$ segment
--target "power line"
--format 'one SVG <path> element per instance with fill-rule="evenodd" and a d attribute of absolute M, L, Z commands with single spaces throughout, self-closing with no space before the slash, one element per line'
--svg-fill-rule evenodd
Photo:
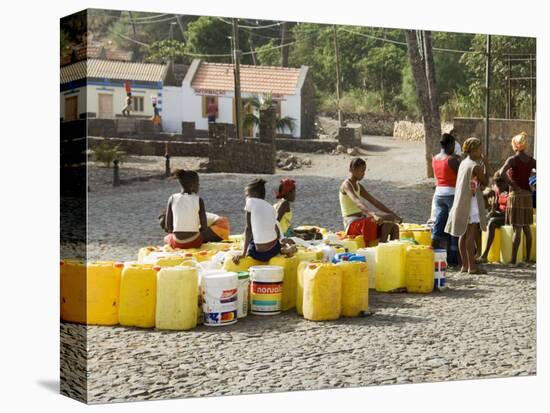
<path fill-rule="evenodd" d="M 171 14 L 164 13 L 166 14 L 159 14 L 151 16 L 147 16 L 135 17 L 134 20 L 138 21 L 142 21 L 155 19 L 170 15 Z"/>
<path fill-rule="evenodd" d="M 176 16 L 172 16 L 172 17 L 164 19 L 152 21 L 134 21 L 133 23 L 137 25 L 141 25 L 152 24 L 160 23 L 169 21 L 177 19 L 176 18 Z M 132 23 L 131 20 L 129 20 L 125 18 L 121 18 L 120 21 L 124 23 L 130 24 Z"/>
<path fill-rule="evenodd" d="M 281 22 L 277 22 L 272 24 L 261 26 L 252 26 L 242 25 L 238 25 L 239 28 L 244 28 L 253 30 L 262 29 L 278 26 L 279 26 L 283 23 Z M 217 19 L 227 24 L 232 25 L 232 23 L 227 21 L 220 17 L 217 17 Z"/>

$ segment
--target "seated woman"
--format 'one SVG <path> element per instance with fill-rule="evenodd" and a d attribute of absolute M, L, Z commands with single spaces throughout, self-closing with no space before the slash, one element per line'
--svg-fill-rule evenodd
<path fill-rule="evenodd" d="M 389 236 L 390 240 L 399 239 L 399 228 L 397 223 L 403 222 L 401 218 L 368 192 L 359 182 L 364 178 L 366 167 L 366 161 L 360 158 L 355 158 L 351 161 L 349 169 L 351 176 L 342 183 L 339 190 L 339 199 L 345 230 L 347 235 L 355 236 L 362 235 L 367 243 L 373 240 L 378 240 L 381 242 L 386 242 Z M 383 213 L 378 213 L 370 212 L 367 205 L 367 201 Z"/>
<path fill-rule="evenodd" d="M 278 201 L 273 205 L 277 213 L 277 220 L 279 223 L 283 236 L 292 236 L 292 228 L 291 224 L 293 215 L 290 207 L 291 203 L 295 201 L 296 193 L 296 185 L 294 180 L 290 179 L 282 179 L 280 183 L 278 191 L 276 194 Z"/>
<path fill-rule="evenodd" d="M 182 191 L 170 196 L 165 214 L 161 214 L 160 219 L 161 226 L 168 234 L 165 238 L 165 243 L 174 248 L 198 248 L 205 242 L 217 242 L 228 239 L 230 231 L 228 218 L 205 212 L 204 201 L 198 196 L 199 184 L 199 175 L 193 171 L 186 171 L 181 169 L 175 171 L 173 175 L 179 181 Z"/>
<path fill-rule="evenodd" d="M 167 205 L 165 223 L 164 227 L 168 234 L 165 238 L 165 243 L 169 245 L 173 248 L 187 249 L 188 248 L 199 248 L 204 241 L 203 232 L 207 229 L 205 208 L 203 200 L 198 196 L 199 186 L 199 177 L 197 173 L 193 171 L 186 171 L 181 169 L 174 172 L 173 176 L 177 178 L 182 189 L 181 193 L 175 193 L 169 197 Z"/>
<path fill-rule="evenodd" d="M 275 208 L 265 200 L 266 191 L 265 186 L 266 181 L 262 179 L 256 179 L 248 184 L 245 188 L 246 197 L 245 212 L 246 226 L 244 236 L 243 250 L 241 254 L 233 257 L 233 261 L 237 266 L 240 260 L 248 256 L 263 262 L 267 262 L 272 258 L 280 254 L 287 255 L 292 255 L 295 251 L 295 246 L 289 244 L 287 240 L 282 239 L 276 217 Z"/>

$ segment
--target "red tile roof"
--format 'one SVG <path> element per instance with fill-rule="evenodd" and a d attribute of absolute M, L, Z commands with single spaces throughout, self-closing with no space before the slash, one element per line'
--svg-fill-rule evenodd
<path fill-rule="evenodd" d="M 241 91 L 252 93 L 267 93 L 287 95 L 295 95 L 300 69 L 294 68 L 263 66 L 240 65 L 240 69 Z M 234 90 L 233 64 L 207 63 L 201 62 L 199 67 L 191 83 L 192 88 L 196 90 L 221 90 L 230 91 Z"/>

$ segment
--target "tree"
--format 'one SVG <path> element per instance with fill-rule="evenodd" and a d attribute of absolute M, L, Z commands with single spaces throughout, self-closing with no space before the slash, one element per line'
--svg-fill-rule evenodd
<path fill-rule="evenodd" d="M 165 63 L 171 60 L 176 61 L 185 57 L 185 45 L 177 40 L 162 40 L 164 41 L 153 42 L 147 50 L 147 54 L 144 60 L 151 63 Z"/>
<path fill-rule="evenodd" d="M 269 42 L 255 49 L 257 58 L 260 64 L 260 65 L 275 66 L 281 66 L 281 54 L 279 49 L 274 48 L 276 45 L 274 40 L 270 40 Z"/>
<path fill-rule="evenodd" d="M 433 177 L 433 171 L 431 165 L 431 159 L 438 151 L 438 144 L 441 134 L 441 126 L 435 75 L 435 70 L 432 51 L 431 32 L 425 31 L 406 30 L 406 36 L 409 58 L 415 83 L 417 95 L 417 99 L 423 119 L 425 135 L 425 147 L 426 173 L 427 177 Z"/>
<path fill-rule="evenodd" d="M 252 106 L 253 110 L 252 112 L 246 114 L 243 121 L 243 128 L 249 128 L 255 126 L 259 126 L 260 122 L 260 118 L 257 114 L 261 110 L 275 105 L 272 95 L 268 94 L 264 98 L 254 97 L 249 98 L 245 101 Z M 294 131 L 296 123 L 294 118 L 286 116 L 286 117 L 277 116 L 275 125 L 278 132 L 283 133 L 288 129 L 291 133 Z"/>

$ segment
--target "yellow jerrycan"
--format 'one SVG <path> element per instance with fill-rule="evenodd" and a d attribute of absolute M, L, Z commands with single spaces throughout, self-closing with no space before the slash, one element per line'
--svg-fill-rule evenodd
<path fill-rule="evenodd" d="M 376 285 L 375 287 L 377 292 L 388 292 L 406 287 L 405 272 L 406 250 L 407 244 L 397 241 L 391 241 L 386 243 L 380 243 L 377 247 L 376 278 Z"/>
<path fill-rule="evenodd" d="M 299 315 L 303 315 L 303 275 L 307 267 L 312 261 L 300 261 L 297 268 L 297 278 L 296 301 L 296 310 Z"/>
<path fill-rule="evenodd" d="M 420 227 L 412 230 L 412 234 L 417 244 L 420 245 L 430 246 L 431 244 L 432 238 L 432 234 L 429 228 Z"/>
<path fill-rule="evenodd" d="M 273 266 L 281 266 L 284 270 L 283 287 L 282 294 L 281 311 L 285 311 L 296 307 L 297 276 L 298 266 L 300 262 L 297 256 L 287 257 L 279 255 L 279 256 L 274 257 L 270 260 L 268 265 Z"/>
<path fill-rule="evenodd" d="M 87 263 L 87 290 L 88 316 L 87 323 L 99 325 L 115 325 L 119 324 L 119 305 L 121 274 L 124 264 L 117 262 L 105 262 L 100 261 Z"/>
<path fill-rule="evenodd" d="M 366 262 L 356 262 L 342 261 L 336 265 L 342 269 L 342 289 L 341 310 L 342 316 L 349 317 L 355 317 L 360 316 L 362 312 L 368 310 L 369 286 L 368 266 Z"/>
<path fill-rule="evenodd" d="M 500 253 L 500 259 L 501 263 L 506 264 L 510 264 L 512 257 L 513 231 L 513 227 L 509 225 L 505 225 L 500 228 L 501 232 Z M 522 262 L 524 259 L 524 252 L 525 248 L 524 243 L 524 235 L 522 231 L 521 239 L 516 258 L 516 262 Z"/>
<path fill-rule="evenodd" d="M 238 265 L 235 265 L 232 259 L 233 255 L 240 254 L 239 250 L 228 254 L 224 261 L 223 270 L 227 272 L 248 272 L 249 268 L 253 266 L 261 265 L 265 265 L 266 263 L 254 259 L 248 256 L 240 260 Z"/>
<path fill-rule="evenodd" d="M 303 277 L 303 314 L 304 318 L 312 321 L 335 320 L 339 318 L 341 314 L 342 292 L 342 269 L 338 265 L 325 263 L 320 264 L 316 263 L 310 263 L 306 268 Z"/>
<path fill-rule="evenodd" d="M 376 289 L 376 271 L 377 251 L 377 247 L 369 247 L 367 248 L 363 248 L 358 250 L 356 254 L 364 256 L 368 267 L 369 285 L 369 289 Z"/>
<path fill-rule="evenodd" d="M 189 330 L 195 328 L 197 324 L 198 314 L 198 305 L 197 307 L 199 293 L 198 272 L 196 268 L 185 266 L 172 266 L 170 267 L 158 268 L 157 277 L 157 287 L 156 310 L 155 325 L 157 329 L 176 330 Z"/>
<path fill-rule="evenodd" d="M 299 248 L 296 254 L 295 255 L 301 263 L 301 261 L 314 261 L 318 259 L 320 254 L 322 258 L 322 250 L 319 255 L 319 251 L 307 249 Z"/>
<path fill-rule="evenodd" d="M 133 326 L 147 328 L 151 328 L 155 326 L 156 307 L 156 280 L 157 274 L 152 264 L 142 264 L 129 262 L 124 265 L 121 276 L 120 295 L 119 320 L 120 325 L 127 326 Z"/>
<path fill-rule="evenodd" d="M 72 260 L 62 260 L 60 263 L 60 317 L 63 321 L 86 324 L 87 320 L 87 298 L 86 269 L 86 265 L 80 261 Z"/>
<path fill-rule="evenodd" d="M 496 263 L 500 262 L 501 240 L 501 229 L 496 227 L 495 235 L 488 254 L 487 259 L 488 263 Z M 483 230 L 482 235 L 482 250 L 484 251 L 486 247 L 488 238 L 488 232 Z"/>
<path fill-rule="evenodd" d="M 165 257 L 161 257 L 157 258 L 153 264 L 155 266 L 163 267 L 167 267 L 180 266 L 187 259 L 183 256 L 163 256 Z"/>
<path fill-rule="evenodd" d="M 234 243 L 230 242 L 209 242 L 201 245 L 200 250 L 203 251 L 213 251 L 217 252 L 222 251 L 227 251 L 231 249 Z"/>
<path fill-rule="evenodd" d="M 160 251 L 160 247 L 150 246 L 139 248 L 137 260 L 140 263 L 144 262 L 145 257 L 147 257 L 151 252 Z"/>
<path fill-rule="evenodd" d="M 536 262 L 536 223 L 535 223 L 530 226 L 532 237 L 532 242 L 529 260 L 535 262 Z M 526 256 L 526 251 L 524 255 Z"/>
<path fill-rule="evenodd" d="M 434 286 L 434 251 L 431 247 L 425 246 L 408 246 L 406 252 L 406 288 L 408 293 L 432 293 Z"/>

